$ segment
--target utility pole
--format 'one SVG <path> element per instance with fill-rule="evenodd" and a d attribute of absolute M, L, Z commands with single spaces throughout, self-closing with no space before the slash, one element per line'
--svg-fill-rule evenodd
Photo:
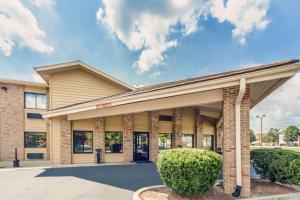
<path fill-rule="evenodd" d="M 262 147 L 263 133 L 262 135 L 263 131 L 263 118 L 267 116 L 264 114 L 260 116 L 258 115 L 255 117 L 260 118 L 261 125 L 260 123 L 261 127 L 261 139 L 260 144 L 261 142 L 261 149 Z"/>

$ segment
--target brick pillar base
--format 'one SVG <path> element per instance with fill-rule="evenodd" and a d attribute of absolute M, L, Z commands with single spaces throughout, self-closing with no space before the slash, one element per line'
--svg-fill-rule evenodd
<path fill-rule="evenodd" d="M 223 104 L 224 130 L 223 135 L 224 161 L 223 173 L 224 175 L 224 188 L 225 192 L 230 193 L 234 192 L 236 185 L 236 153 L 235 120 L 235 105 L 237 94 L 238 96 L 239 88 L 240 87 L 236 86 L 234 87 L 224 88 L 224 100 Z M 242 173 L 242 189 L 241 196 L 250 197 L 250 153 L 249 128 L 249 120 L 250 98 L 250 88 L 248 84 L 245 95 L 241 103 L 241 145 Z"/>
<path fill-rule="evenodd" d="M 196 128 L 195 126 L 196 134 L 195 140 L 196 142 L 196 148 L 203 148 L 203 131 L 202 122 L 202 118 L 200 114 L 200 110 L 199 109 L 195 109 L 195 116 Z"/>
<path fill-rule="evenodd" d="M 156 162 L 158 153 L 160 152 L 158 152 L 159 130 L 159 112 L 157 111 L 153 111 L 151 112 L 150 113 L 150 129 L 149 140 L 150 159 L 152 162 Z"/>
<path fill-rule="evenodd" d="M 129 162 L 133 161 L 133 116 L 132 114 L 128 114 L 123 116 L 124 122 L 124 146 L 123 144 L 124 158 L 125 162 Z"/>
<path fill-rule="evenodd" d="M 61 164 L 71 164 L 72 162 L 72 152 L 71 143 L 72 145 L 71 138 L 72 138 L 71 131 L 71 121 L 68 121 L 66 117 L 62 117 L 60 123 L 61 144 Z"/>
<path fill-rule="evenodd" d="M 173 125 L 173 148 L 181 147 L 182 145 L 182 109 L 180 108 L 177 108 L 173 109 L 173 114 L 174 118 Z"/>
<path fill-rule="evenodd" d="M 101 162 L 105 162 L 105 155 L 104 157 L 105 151 L 105 133 L 104 122 L 104 118 L 97 118 L 96 120 L 95 118 L 94 133 L 94 147 L 95 149 L 98 148 L 102 149 L 101 156 Z M 96 161 L 96 155 L 95 157 L 95 163 Z"/>

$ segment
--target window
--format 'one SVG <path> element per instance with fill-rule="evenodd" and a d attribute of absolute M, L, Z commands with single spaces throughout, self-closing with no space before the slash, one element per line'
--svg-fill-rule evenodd
<path fill-rule="evenodd" d="M 25 94 L 25 108 L 38 109 L 46 109 L 46 94 L 32 93 L 28 93 L 27 91 Z"/>
<path fill-rule="evenodd" d="M 27 118 L 30 119 L 43 119 L 41 114 L 39 113 L 27 113 Z"/>
<path fill-rule="evenodd" d="M 166 115 L 159 115 L 159 121 L 172 121 L 172 116 Z"/>
<path fill-rule="evenodd" d="M 45 148 L 46 146 L 46 133 L 36 132 L 25 132 L 24 137 L 24 147 L 27 148 Z"/>
<path fill-rule="evenodd" d="M 213 150 L 213 136 L 211 135 L 204 135 L 203 143 L 203 147 L 208 150 Z"/>
<path fill-rule="evenodd" d="M 73 153 L 93 153 L 93 132 L 89 131 L 73 131 Z"/>
<path fill-rule="evenodd" d="M 105 132 L 105 152 L 108 153 L 122 153 L 123 151 L 123 133 L 121 132 L 116 132 L 112 131 L 110 132 Z"/>
<path fill-rule="evenodd" d="M 172 134 L 170 133 L 161 133 L 163 134 L 159 134 L 159 150 L 162 150 L 171 149 L 172 145 Z"/>
<path fill-rule="evenodd" d="M 194 135 L 192 134 L 183 134 L 182 137 L 182 146 L 186 148 L 193 148 L 194 146 Z"/>

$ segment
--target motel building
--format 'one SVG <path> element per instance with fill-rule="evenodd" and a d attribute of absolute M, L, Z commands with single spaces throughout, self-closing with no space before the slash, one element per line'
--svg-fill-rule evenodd
<path fill-rule="evenodd" d="M 15 159 L 15 147 L 20 160 L 30 160 L 41 159 L 50 160 L 53 164 L 96 163 L 96 149 L 101 149 L 101 162 L 110 163 L 122 163 L 146 161 L 156 161 L 158 154 L 161 150 L 179 147 L 202 148 L 213 150 L 223 155 L 223 168 L 224 188 L 226 192 L 232 193 L 237 185 L 242 187 L 242 196 L 250 196 L 250 172 L 249 111 L 294 75 L 300 67 L 298 60 L 289 60 L 249 68 L 181 80 L 138 88 L 133 87 L 80 61 L 36 67 L 35 71 L 45 80 L 46 84 L 15 80 L 0 79 L 0 161 L 10 161 Z"/>

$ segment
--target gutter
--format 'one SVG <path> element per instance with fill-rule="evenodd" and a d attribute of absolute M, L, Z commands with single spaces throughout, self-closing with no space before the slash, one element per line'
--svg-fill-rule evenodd
<path fill-rule="evenodd" d="M 245 78 L 241 78 L 240 81 L 239 93 L 238 94 L 235 105 L 235 115 L 236 123 L 235 121 L 236 127 L 235 126 L 236 130 L 236 175 L 237 179 L 235 192 L 231 194 L 233 195 L 231 196 L 238 197 L 239 197 L 241 192 L 242 185 L 242 181 L 241 162 L 241 103 L 246 91 L 246 80 Z"/>

